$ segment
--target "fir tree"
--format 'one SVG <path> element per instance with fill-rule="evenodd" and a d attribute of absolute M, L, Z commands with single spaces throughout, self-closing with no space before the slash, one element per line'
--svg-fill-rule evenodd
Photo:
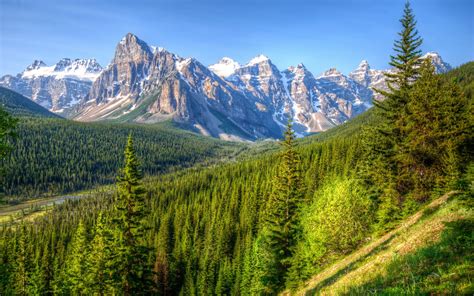
<path fill-rule="evenodd" d="M 28 232 L 26 224 L 23 221 L 17 232 L 16 254 L 14 270 L 14 277 L 15 295 L 27 295 L 31 284 L 31 277 L 32 271 L 30 246 L 28 240 Z"/>
<path fill-rule="evenodd" d="M 110 268 L 111 252 L 110 248 L 111 242 L 110 234 L 104 219 L 102 212 L 100 212 L 97 218 L 94 230 L 94 237 L 90 244 L 90 252 L 87 257 L 87 268 L 88 272 L 87 277 L 87 291 L 89 294 L 100 295 L 105 295 L 111 292 L 111 282 L 110 276 L 111 272 Z"/>
<path fill-rule="evenodd" d="M 389 91 L 375 89 L 386 98 L 382 101 L 373 101 L 376 108 L 375 113 L 378 118 L 377 123 L 373 126 L 366 128 L 364 138 L 366 163 L 361 167 L 369 188 L 373 188 L 373 196 L 378 199 L 379 209 L 378 216 L 380 225 L 386 225 L 389 221 L 396 220 L 405 196 L 412 188 L 411 179 L 399 156 L 405 153 L 403 143 L 406 137 L 406 129 L 408 112 L 407 107 L 410 89 L 415 80 L 419 77 L 420 55 L 420 47 L 423 41 L 418 35 L 415 18 L 409 2 L 406 2 L 403 16 L 401 20 L 402 30 L 399 34 L 400 39 L 395 41 L 394 46 L 395 55 L 392 55 L 390 64 L 394 67 L 393 73 L 386 73 Z"/>
<path fill-rule="evenodd" d="M 10 150 L 11 152 L 11 146 L 7 143 L 8 138 L 16 136 L 14 130 L 17 124 L 18 120 L 14 118 L 7 112 L 0 107 L 0 160 L 4 159 Z M 2 189 L 0 193 L 0 204 L 4 203 L 3 202 L 3 196 L 4 174 L 4 170 L 3 165 L 0 169 L 0 182 Z"/>
<path fill-rule="evenodd" d="M 409 102 L 407 106 L 407 124 L 404 128 L 405 137 L 400 152 L 397 156 L 397 161 L 401 163 L 404 170 L 403 174 L 411 177 L 412 188 L 410 193 L 416 201 L 423 201 L 430 197 L 430 193 L 435 186 L 444 191 L 453 187 L 459 178 L 462 164 L 460 163 L 462 146 L 472 133 L 472 122 L 469 118 L 472 113 L 472 106 L 456 85 L 450 82 L 446 82 L 441 76 L 435 74 L 435 70 L 430 60 L 426 59 L 419 69 L 420 77 L 413 85 L 409 95 Z"/>
<path fill-rule="evenodd" d="M 86 288 L 86 269 L 85 262 L 88 251 L 87 233 L 82 221 L 80 221 L 71 243 L 67 265 L 66 275 L 67 283 L 68 290 L 74 295 L 83 294 Z"/>
<path fill-rule="evenodd" d="M 143 178 L 133 145 L 133 140 L 131 135 L 129 135 L 125 151 L 125 165 L 117 181 L 118 192 L 115 203 L 116 218 L 113 220 L 117 227 L 115 235 L 116 245 L 114 264 L 115 279 L 119 282 L 122 292 L 126 295 L 145 294 L 152 288 L 151 269 L 147 260 L 150 249 L 145 244 L 144 232 L 145 228 L 144 218 L 146 217 L 147 213 L 144 200 L 145 191 L 142 185 L 141 179 Z"/>
<path fill-rule="evenodd" d="M 8 143 L 7 140 L 8 138 L 16 135 L 14 131 L 15 128 L 18 121 L 19 120 L 13 117 L 7 112 L 0 107 L 0 159 L 3 159 L 10 150 L 11 148 Z"/>
<path fill-rule="evenodd" d="M 298 214 L 299 208 L 304 200 L 303 184 L 300 169 L 300 158 L 294 147 L 295 134 L 292 128 L 292 123 L 290 119 L 287 126 L 282 144 L 283 148 L 280 158 L 280 162 L 277 173 L 274 180 L 274 189 L 270 200 L 268 204 L 268 213 L 266 221 L 267 235 L 267 243 L 276 256 L 276 272 L 278 280 L 275 283 L 276 286 L 281 285 L 287 271 L 291 264 L 290 259 L 293 253 L 298 236 Z"/>

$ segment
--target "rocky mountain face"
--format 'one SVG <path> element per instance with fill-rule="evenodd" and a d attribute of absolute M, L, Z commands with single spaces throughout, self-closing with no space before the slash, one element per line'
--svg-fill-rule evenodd
<path fill-rule="evenodd" d="M 203 134 L 226 139 L 254 139 L 280 136 L 289 118 L 293 119 L 295 131 L 301 136 L 309 133 L 323 131 L 340 124 L 371 107 L 373 98 L 380 98 L 373 88 L 386 89 L 385 76 L 386 71 L 371 69 L 367 61 L 362 61 L 357 69 L 346 76 L 335 69 L 330 69 L 316 77 L 302 64 L 280 71 L 267 56 L 259 55 L 242 65 L 228 57 L 223 58 L 217 63 L 206 67 L 193 58 L 184 59 L 162 48 L 151 47 L 132 34 L 127 34 L 117 45 L 114 58 L 95 81 L 85 103 L 81 105 L 80 111 L 76 119 L 85 121 L 111 119 L 120 121 L 153 122 L 171 119 Z M 432 59 L 434 63 L 442 63 L 442 58 Z"/>
<path fill-rule="evenodd" d="M 22 72 L 14 76 L 7 75 L 0 78 L 0 85 L 15 91 L 31 99 L 35 102 L 55 113 L 66 114 L 77 104 L 83 100 L 89 92 L 93 81 L 95 80 L 102 70 L 102 68 L 95 59 L 74 59 L 64 58 L 57 63 L 51 66 L 47 66 L 43 61 L 36 60 Z"/>
<path fill-rule="evenodd" d="M 55 112 L 70 110 L 68 114 L 74 114 L 74 119 L 84 121 L 107 120 L 151 123 L 171 119 L 186 128 L 192 129 L 202 134 L 229 140 L 242 139 L 279 138 L 289 118 L 293 119 L 295 131 L 301 136 L 309 133 L 322 131 L 344 122 L 371 107 L 373 98 L 380 99 L 380 95 L 373 91 L 374 88 L 387 89 L 385 73 L 392 70 L 374 70 L 365 60 L 347 76 L 335 69 L 330 69 L 315 77 L 302 63 L 280 71 L 267 56 L 259 55 L 243 65 L 227 57 L 208 67 L 193 58 L 183 58 L 162 48 L 150 46 L 136 36 L 129 33 L 117 44 L 114 56 L 109 65 L 103 70 L 94 60 L 74 60 L 64 59 L 50 67 L 37 60 L 24 71 L 16 76 L 5 76 L 0 79 L 0 84 L 19 92 Z M 451 68 L 437 53 L 428 53 L 423 58 L 430 57 L 438 72 L 447 72 Z"/>
<path fill-rule="evenodd" d="M 110 64 L 96 79 L 86 100 L 80 107 L 80 112 L 74 119 L 85 121 L 109 119 L 150 123 L 171 119 L 203 134 L 226 139 L 252 139 L 278 136 L 281 130 L 273 120 L 272 114 L 258 109 L 257 98 L 242 92 L 236 87 L 215 74 L 198 61 L 192 58 L 184 59 L 162 48 L 151 47 L 132 34 L 127 34 L 117 46 L 114 58 Z"/>
<path fill-rule="evenodd" d="M 445 62 L 438 53 L 434 52 L 429 52 L 422 56 L 422 59 L 430 58 L 431 61 L 437 73 L 445 73 L 451 70 L 453 70 L 452 69 L 451 65 Z"/>

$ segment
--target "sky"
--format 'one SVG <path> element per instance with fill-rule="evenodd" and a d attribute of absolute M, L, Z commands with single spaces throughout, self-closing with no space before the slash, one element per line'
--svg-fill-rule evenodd
<path fill-rule="evenodd" d="M 346 74 L 355 68 L 365 58 L 374 69 L 387 69 L 394 41 L 400 28 L 399 20 L 402 15 L 405 0 L 306 0 L 230 0 L 150 0 L 118 1 L 100 0 L 77 1 L 71 0 L 0 0 L 0 75 L 20 73 L 37 58 L 50 66 L 63 57 L 76 58 L 96 58 L 102 66 L 108 65 L 114 54 L 115 46 L 126 33 L 131 32 L 151 45 L 164 47 L 168 50 L 183 57 L 194 57 L 206 65 L 211 65 L 226 55 L 243 64 L 258 54 L 265 54 L 282 70 L 291 65 L 302 63 L 316 75 L 333 67 Z M 454 66 L 474 60 L 474 0 L 412 0 L 411 4 L 418 22 L 417 29 L 424 40 L 422 51 L 437 51 L 444 60 Z"/>

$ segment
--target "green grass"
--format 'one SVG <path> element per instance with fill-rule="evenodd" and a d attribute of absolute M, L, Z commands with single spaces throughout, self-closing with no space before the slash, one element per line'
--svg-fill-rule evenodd
<path fill-rule="evenodd" d="M 380 275 L 371 281 L 363 285 L 350 288 L 346 295 L 366 295 L 370 294 L 385 295 L 474 295 L 474 219 L 445 222 L 445 229 L 442 234 L 439 242 L 421 249 L 411 254 L 397 258 L 388 265 L 384 276 Z"/>
<path fill-rule="evenodd" d="M 437 199 L 415 214 L 405 220 L 395 229 L 379 237 L 372 238 L 370 243 L 337 262 L 327 267 L 317 274 L 296 292 L 297 295 L 459 295 L 473 294 L 474 252 L 474 215 L 472 199 L 460 196 L 452 196 L 454 192 Z"/>

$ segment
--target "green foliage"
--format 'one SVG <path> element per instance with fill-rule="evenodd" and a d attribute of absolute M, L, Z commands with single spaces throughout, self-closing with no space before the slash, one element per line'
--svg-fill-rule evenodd
<path fill-rule="evenodd" d="M 148 212 L 145 207 L 144 198 L 145 190 L 141 182 L 143 177 L 133 144 L 133 140 L 130 133 L 125 150 L 125 165 L 117 180 L 117 184 L 118 190 L 115 202 L 115 218 L 113 222 L 116 227 L 114 233 L 114 255 L 112 264 L 113 268 L 114 278 L 120 285 L 121 291 L 126 295 L 147 294 L 151 289 L 151 270 L 147 263 L 148 254 L 150 250 L 144 243 L 144 236 L 145 226 L 143 221 Z"/>
<path fill-rule="evenodd" d="M 397 162 L 401 164 L 401 174 L 410 176 L 411 194 L 415 200 L 423 200 L 428 198 L 431 190 L 435 187 L 447 189 L 454 189 L 455 182 L 460 178 L 461 154 L 463 146 L 472 135 L 473 131 L 472 115 L 474 111 L 466 98 L 460 92 L 459 88 L 451 83 L 447 83 L 438 75 L 434 74 L 434 68 L 429 61 L 425 61 L 420 68 L 420 77 L 413 85 L 408 97 L 406 124 L 403 128 L 405 136 L 396 156 Z"/>
<path fill-rule="evenodd" d="M 6 88 L 0 86 L 0 105 L 9 113 L 15 116 L 20 117 L 40 117 L 59 118 L 61 117 L 51 112 L 27 98 L 13 91 Z"/>
<path fill-rule="evenodd" d="M 296 284 L 312 275 L 320 268 L 347 254 L 358 247 L 370 233 L 370 226 L 373 221 L 373 205 L 362 186 L 354 179 L 340 177 L 331 180 L 315 193 L 312 202 L 301 212 L 305 213 L 301 217 L 302 236 L 299 242 L 296 254 L 293 258 L 293 264 L 291 269 L 289 282 Z"/>
<path fill-rule="evenodd" d="M 15 199 L 22 199 L 36 197 L 42 194 L 57 194 L 90 188 L 102 184 L 110 184 L 114 182 L 116 174 L 123 162 L 121 155 L 127 135 L 132 131 L 136 140 L 137 155 L 144 161 L 143 172 L 152 175 L 168 172 L 198 164 L 204 165 L 219 161 L 225 155 L 229 155 L 244 148 L 243 144 L 225 142 L 210 138 L 199 136 L 189 132 L 180 131 L 167 124 L 148 125 L 126 124 L 84 123 L 55 119 L 30 119 L 21 119 L 17 129 L 18 137 L 9 142 L 13 150 L 2 164 L 5 171 L 3 178 L 5 194 Z"/>
<path fill-rule="evenodd" d="M 419 59 L 421 40 L 417 35 L 413 13 L 407 1 L 402 20 L 402 31 L 394 49 L 397 55 L 392 57 L 392 64 L 396 70 L 394 74 L 388 74 L 389 86 L 390 91 L 380 91 L 385 97 L 384 101 L 376 103 L 375 117 L 377 118 L 374 125 L 366 128 L 363 134 L 364 144 L 364 162 L 359 168 L 370 196 L 376 200 L 378 208 L 377 213 L 378 229 L 382 231 L 391 227 L 400 219 L 414 212 L 422 202 L 449 189 L 455 189 L 460 176 L 465 166 L 460 159 L 472 159 L 472 153 L 468 147 L 472 140 L 473 127 L 472 122 L 472 104 L 461 93 L 460 89 L 446 78 L 435 74 L 431 61 L 427 60 L 421 64 Z"/>
<path fill-rule="evenodd" d="M 85 266 L 87 255 L 89 252 L 89 248 L 86 230 L 81 220 L 72 239 L 70 251 L 66 260 L 66 267 L 67 265 L 66 273 L 64 277 L 65 281 L 64 293 L 68 294 L 70 293 L 76 295 L 84 294 L 86 287 L 86 266 Z"/>
<path fill-rule="evenodd" d="M 395 105 L 397 106 L 403 103 L 403 96 L 397 96 L 397 92 L 408 89 L 412 81 L 418 77 L 418 67 L 420 63 L 421 52 L 420 47 L 422 43 L 422 39 L 418 35 L 415 18 L 409 2 L 408 0 L 405 4 L 404 13 L 400 22 L 402 26 L 402 31 L 399 33 L 400 39 L 395 41 L 394 46 L 395 55 L 392 55 L 390 64 L 395 69 L 394 73 L 387 73 L 388 83 L 389 89 L 391 90 L 392 102 L 397 99 L 401 100 Z"/>
<path fill-rule="evenodd" d="M 443 75 L 444 79 L 450 82 L 454 82 L 457 85 L 462 89 L 464 94 L 471 102 L 474 97 L 474 62 L 471 61 L 460 66 Z"/>
<path fill-rule="evenodd" d="M 94 236 L 90 244 L 90 251 L 87 255 L 86 260 L 86 266 L 87 272 L 85 280 L 86 280 L 86 294 L 103 295 L 111 294 L 113 290 L 111 274 L 112 256 L 112 248 L 113 244 L 109 226 L 106 222 L 102 212 L 99 212 L 94 229 Z"/>
<path fill-rule="evenodd" d="M 212 294 L 219 290 L 233 295 L 253 291 L 271 292 L 265 288 L 269 283 L 281 278 L 274 277 L 271 262 L 275 262 L 273 253 L 268 252 L 264 234 L 260 232 L 274 185 L 275 174 L 281 166 L 276 160 L 281 154 L 269 153 L 243 161 L 197 170 L 190 170 L 144 179 L 145 192 L 144 203 L 150 214 L 144 220 L 145 229 L 143 239 L 144 245 L 153 246 L 155 251 L 147 253 L 149 266 L 154 266 L 156 274 L 154 278 L 158 291 L 166 290 L 173 294 L 191 295 L 196 294 Z M 94 230 L 100 211 L 107 222 L 114 218 L 114 192 L 99 192 L 93 196 L 78 200 L 68 200 L 30 225 L 34 231 L 28 232 L 29 241 L 38 242 L 30 245 L 34 253 L 42 251 L 46 240 L 51 240 L 50 247 L 54 277 L 53 284 L 57 294 L 63 290 L 66 257 L 70 252 L 72 238 L 81 220 L 88 231 L 88 242 L 91 247 L 90 253 L 94 252 L 93 244 Z M 321 142 L 316 141 L 293 147 L 300 156 L 300 170 L 302 187 L 307 188 L 308 196 L 312 196 L 322 183 L 340 174 L 350 174 L 360 155 L 358 138 L 334 137 L 327 141 Z M 11 243 L 8 227 L 0 229 L 0 242 Z M 2 267 L 13 258 L 8 253 L 0 263 Z M 12 287 L 10 280 L 14 267 L 6 276 L 6 286 Z M 106 223 L 106 228 L 113 229 L 117 223 Z M 114 242 L 109 242 L 110 247 L 114 249 Z M 113 287 L 112 292 L 121 290 Z M 267 272 L 261 267 L 268 267 Z"/>
<path fill-rule="evenodd" d="M 284 286 L 291 287 L 360 246 L 371 234 L 375 222 L 381 230 L 417 208 L 426 192 L 434 194 L 452 186 L 453 181 L 467 170 L 460 188 L 465 189 L 472 185 L 472 166 L 464 168 L 472 159 L 468 147 L 470 130 L 465 131 L 465 111 L 470 110 L 457 89 L 420 67 L 416 81 L 411 80 L 403 98 L 403 118 L 393 113 L 390 122 L 382 114 L 389 109 L 377 108 L 334 130 L 295 141 L 289 128 L 282 153 L 275 153 L 273 144 L 262 143 L 247 153 L 266 152 L 222 165 L 173 172 L 172 167 L 193 165 L 236 152 L 243 145 L 225 144 L 184 132 L 176 132 L 160 125 L 150 126 L 72 123 L 64 120 L 25 119 L 20 130 L 20 140 L 14 141 L 18 150 L 7 162 L 12 171 L 19 170 L 18 175 L 7 175 L 11 192 L 63 192 L 110 182 L 122 163 L 118 151 L 123 151 L 122 139 L 132 132 L 136 142 L 134 151 L 131 141 L 127 147 L 126 158 L 116 192 L 100 191 L 80 200 L 67 200 L 31 223 L 0 226 L 0 288 L 3 294 L 57 294 L 83 291 L 87 294 L 120 294 L 132 292 L 165 295 L 255 295 L 274 294 Z M 473 227 L 464 225 L 439 250 L 434 257 L 424 256 L 423 267 L 410 269 L 420 274 L 419 283 L 432 283 L 427 272 L 436 272 L 427 262 L 439 264 L 448 280 L 450 274 L 460 272 L 463 286 L 472 267 L 471 249 L 472 239 L 465 236 Z M 394 266 L 394 280 L 381 280 L 382 285 L 393 285 L 395 292 L 418 291 L 408 284 L 408 276 Z M 415 183 L 424 181 L 405 170 L 410 167 L 431 171 L 429 183 Z M 77 246 L 87 246 L 83 260 L 75 258 Z M 455 290 L 439 288 L 435 282 L 432 289 L 419 290 L 434 293 Z M 71 268 L 83 274 L 83 280 L 69 276 Z M 416 116 L 420 112 L 426 116 L 434 116 L 430 122 Z M 143 160 L 144 180 L 137 159 Z M 457 267 L 453 269 L 445 264 L 451 259 Z M 449 106 L 441 106 L 441 111 L 433 110 L 441 102 Z M 443 130 L 441 124 L 451 126 L 453 130 Z M 429 162 L 423 161 L 427 156 L 436 158 Z M 361 129 L 367 125 L 375 125 L 373 129 Z M 433 142 L 439 142 L 443 150 L 439 150 Z M 433 112 L 426 115 L 425 105 Z M 284 242 L 278 248 L 275 241 Z M 418 143 L 412 148 L 408 142 Z M 53 188 L 43 187 L 49 182 Z M 439 285 L 447 285 L 443 279 Z"/>
<path fill-rule="evenodd" d="M 384 276 L 379 276 L 373 280 L 361 286 L 353 287 L 348 291 L 347 295 L 365 295 L 369 294 L 386 295 L 472 295 L 474 291 L 474 285 L 472 281 L 472 269 L 474 265 L 474 220 L 460 220 L 452 222 L 448 222 L 439 242 L 419 250 L 414 253 L 397 258 L 388 266 Z"/>
<path fill-rule="evenodd" d="M 12 116 L 7 112 L 0 107 L 0 160 L 3 160 L 12 149 L 11 145 L 8 144 L 8 139 L 16 135 L 15 132 L 15 128 L 17 124 L 18 120 Z"/>
<path fill-rule="evenodd" d="M 273 191 L 267 206 L 266 222 L 263 229 L 264 239 L 263 244 L 269 248 L 268 252 L 274 255 L 274 263 L 268 262 L 267 265 L 274 265 L 276 270 L 273 273 L 274 283 L 268 288 L 274 291 L 278 291 L 286 275 L 287 271 L 290 266 L 290 262 L 299 234 L 298 224 L 299 218 L 299 208 L 304 201 L 304 189 L 300 169 L 300 159 L 299 154 L 295 151 L 294 144 L 295 137 L 291 122 L 289 122 L 285 133 L 285 140 L 282 142 L 283 150 L 280 157 L 280 162 L 277 173 L 274 179 Z"/>

